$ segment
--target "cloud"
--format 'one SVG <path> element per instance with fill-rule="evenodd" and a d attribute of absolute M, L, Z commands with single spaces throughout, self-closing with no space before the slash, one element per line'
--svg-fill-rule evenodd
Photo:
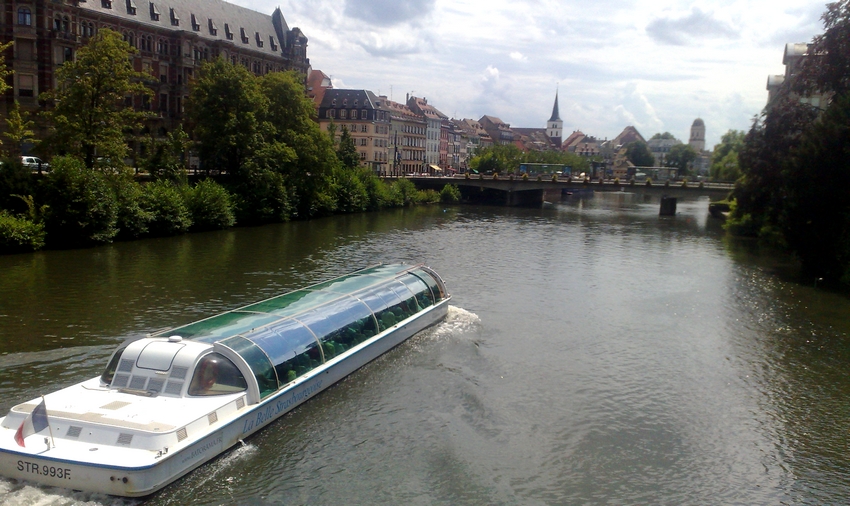
<path fill-rule="evenodd" d="M 423 51 L 423 47 L 427 44 L 427 38 L 419 37 L 411 37 L 400 34 L 395 34 L 386 31 L 381 34 L 373 32 L 360 34 L 357 44 L 361 47 L 368 53 L 373 56 L 388 58 L 399 58 L 407 55 L 419 53 Z"/>
<path fill-rule="evenodd" d="M 436 0 L 345 0 L 345 6 L 344 11 L 346 16 L 362 20 L 372 25 L 385 26 L 393 26 L 404 23 L 416 24 L 421 21 L 434 10 Z"/>
<path fill-rule="evenodd" d="M 649 23 L 646 28 L 647 34 L 656 41 L 663 44 L 681 46 L 693 44 L 696 39 L 717 38 L 728 38 L 735 39 L 739 37 L 738 31 L 728 24 L 715 19 L 712 15 L 694 7 L 688 15 L 680 17 L 656 18 Z"/>
<path fill-rule="evenodd" d="M 528 58 L 518 51 L 514 51 L 509 54 L 510 58 L 516 61 L 526 61 L 529 59 Z"/>
<path fill-rule="evenodd" d="M 635 83 L 628 83 L 621 98 L 620 103 L 614 107 L 614 112 L 619 118 L 627 123 L 645 131 L 640 133 L 645 136 L 652 135 L 651 131 L 661 130 L 664 124 L 657 114 L 655 109 L 645 94 L 640 91 Z"/>

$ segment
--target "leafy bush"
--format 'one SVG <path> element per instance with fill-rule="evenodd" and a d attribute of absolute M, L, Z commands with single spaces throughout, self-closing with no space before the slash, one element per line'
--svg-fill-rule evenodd
<path fill-rule="evenodd" d="M 430 203 L 435 203 L 440 202 L 440 195 L 437 191 L 430 189 L 418 191 L 415 196 L 415 203 L 423 204 Z"/>
<path fill-rule="evenodd" d="M 270 170 L 254 169 L 242 171 L 242 174 L 229 189 L 233 195 L 235 214 L 237 222 L 243 225 L 283 222 L 288 220 L 292 211 L 289 193 L 282 174 Z"/>
<path fill-rule="evenodd" d="M 47 244 L 54 247 L 74 247 L 111 242 L 117 233 L 117 215 L 118 206 L 114 192 L 105 175 L 100 172 L 86 169 L 81 160 L 68 156 L 60 156 L 52 160 L 52 169 L 44 180 L 44 202 L 47 207 L 44 220 L 47 237 Z"/>
<path fill-rule="evenodd" d="M 367 210 L 376 210 L 392 206 L 392 194 L 390 185 L 378 178 L 367 168 L 360 168 L 358 171 L 358 176 L 363 183 L 366 191 L 368 200 L 367 205 Z"/>
<path fill-rule="evenodd" d="M 116 224 L 118 229 L 117 238 L 122 239 L 131 239 L 143 236 L 148 233 L 148 226 L 154 217 L 153 213 L 144 208 L 143 188 L 129 176 L 125 174 L 118 174 L 109 179 L 115 195 L 117 206 L 117 219 Z"/>
<path fill-rule="evenodd" d="M 405 178 L 403 178 L 392 182 L 390 190 L 390 199 L 391 205 L 398 206 L 406 206 L 417 202 L 417 190 L 413 182 Z"/>
<path fill-rule="evenodd" d="M 19 157 L 5 157 L 0 160 L 0 201 L 0 209 L 5 209 L 17 213 L 22 213 L 27 211 L 27 207 L 25 203 L 13 195 L 31 195 L 34 193 L 35 183 L 31 169 L 23 166 Z"/>
<path fill-rule="evenodd" d="M 440 192 L 440 201 L 447 203 L 456 203 L 460 201 L 461 197 L 461 193 L 459 189 L 456 185 L 448 184 L 444 186 Z M 527 180 L 527 173 L 525 176 Z"/>
<path fill-rule="evenodd" d="M 192 221 L 191 230 L 195 231 L 212 230 L 227 228 L 235 224 L 234 206 L 230 195 L 226 189 L 211 179 L 205 179 L 196 184 L 193 188 L 186 188 L 185 193 L 185 199 Z"/>
<path fill-rule="evenodd" d="M 180 234 L 187 232 L 192 224 L 192 218 L 183 195 L 180 190 L 171 183 L 165 180 L 160 180 L 144 186 L 143 194 L 144 208 L 153 215 L 148 227 L 150 234 L 154 236 L 163 236 Z"/>
<path fill-rule="evenodd" d="M 45 232 L 43 224 L 34 222 L 22 217 L 17 217 L 4 210 L 0 210 L 0 254 L 16 253 L 33 251 L 41 249 L 45 244 Z"/>
<path fill-rule="evenodd" d="M 356 212 L 365 211 L 369 205 L 369 195 L 366 186 L 358 175 L 356 170 L 346 167 L 341 167 L 334 170 L 336 207 L 340 212 Z"/>

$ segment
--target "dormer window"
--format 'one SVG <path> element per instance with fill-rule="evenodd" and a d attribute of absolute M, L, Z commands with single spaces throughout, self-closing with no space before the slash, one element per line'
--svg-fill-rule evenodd
<path fill-rule="evenodd" d="M 174 26 L 179 26 L 179 17 L 174 9 L 175 8 L 170 8 L 170 16 L 171 24 Z"/>
<path fill-rule="evenodd" d="M 249 37 L 248 37 L 244 28 L 240 28 L 240 34 L 242 42 L 246 44 L 249 42 Z"/>
<path fill-rule="evenodd" d="M 112 7 L 112 1 L 110 0 L 101 0 L 102 2 L 102 7 L 106 9 L 111 9 Z"/>
<path fill-rule="evenodd" d="M 233 40 L 233 35 L 234 35 L 230 28 L 228 23 L 225 23 L 224 27 L 225 31 L 226 38 L 229 40 Z"/>
<path fill-rule="evenodd" d="M 158 21 L 159 21 L 160 17 L 160 13 L 158 9 L 154 3 L 150 1 L 150 14 L 151 20 Z"/>
<path fill-rule="evenodd" d="M 137 8 L 136 7 L 135 0 L 126 0 L 126 5 L 128 14 L 132 15 L 136 15 Z"/>
<path fill-rule="evenodd" d="M 274 36 L 269 36 L 270 46 L 273 51 L 277 51 L 278 49 Z"/>
<path fill-rule="evenodd" d="M 211 35 L 217 35 L 217 27 L 213 20 L 210 17 L 208 20 L 208 24 L 209 30 Z"/>
<path fill-rule="evenodd" d="M 260 32 L 255 32 L 255 39 L 258 47 L 262 48 L 263 47 L 264 43 L 259 33 Z"/>
<path fill-rule="evenodd" d="M 193 31 L 199 31 L 200 29 L 200 25 L 197 21 L 196 15 L 192 14 L 191 13 L 191 18 L 190 20 Z"/>

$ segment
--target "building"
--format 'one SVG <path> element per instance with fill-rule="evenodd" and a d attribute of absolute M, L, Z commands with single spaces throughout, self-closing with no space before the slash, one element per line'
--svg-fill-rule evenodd
<path fill-rule="evenodd" d="M 803 43 L 789 43 L 785 46 L 782 62 L 785 67 L 785 74 L 768 76 L 767 85 L 768 96 L 767 107 L 770 107 L 774 100 L 778 97 L 790 92 L 786 83 L 791 83 L 794 77 L 798 72 L 804 59 L 810 57 L 809 52 L 811 48 L 811 44 Z M 814 93 L 810 96 L 799 98 L 800 102 L 805 104 L 809 104 L 815 107 L 824 108 L 829 99 L 821 93 Z"/>
<path fill-rule="evenodd" d="M 100 29 L 109 28 L 123 35 L 125 41 L 139 50 L 133 61 L 134 69 L 149 73 L 156 79 L 151 101 L 135 105 L 160 113 L 148 124 L 152 128 L 169 130 L 181 122 L 189 83 L 202 63 L 220 56 L 259 75 L 273 71 L 296 70 L 306 77 L 310 66 L 306 55 L 307 39 L 298 28 L 289 28 L 279 8 L 269 15 L 220 0 L 0 0 L 4 14 L 0 19 L 2 41 L 14 41 L 12 54 L 7 56 L 7 65 L 13 72 L 13 89 L 0 104 L 3 114 L 17 100 L 23 109 L 31 112 L 39 109 L 38 94 L 56 86 L 56 71 L 63 63 L 74 59 L 78 50 L 95 36 Z M 37 135 L 43 134 L 47 125 L 39 124 L 41 131 Z"/>
<path fill-rule="evenodd" d="M 690 132 L 689 144 L 698 154 L 705 150 L 705 126 L 704 121 L 700 118 L 694 119 Z"/>
<path fill-rule="evenodd" d="M 682 144 L 681 141 L 672 136 L 660 136 L 649 139 L 646 143 L 655 160 L 655 166 L 663 166 L 668 154 L 673 146 Z"/>
<path fill-rule="evenodd" d="M 553 108 L 552 115 L 548 121 L 546 134 L 552 144 L 556 149 L 560 148 L 562 139 L 563 122 L 560 118 L 559 114 L 558 97 L 558 93 L 557 90 Z"/>
<path fill-rule="evenodd" d="M 424 116 L 419 115 L 412 111 L 407 105 L 388 100 L 383 95 L 381 107 L 390 115 L 390 129 L 388 140 L 389 154 L 392 162 L 388 168 L 390 174 L 396 176 L 417 173 L 426 171 L 425 160 L 427 123 Z"/>
<path fill-rule="evenodd" d="M 481 126 L 489 135 L 494 145 L 508 145 L 514 143 L 514 134 L 509 124 L 496 117 L 485 115 L 480 118 L 478 122 Z"/>
<path fill-rule="evenodd" d="M 426 169 L 428 173 L 440 172 L 443 168 L 447 167 L 448 143 L 448 117 L 432 106 L 428 104 L 427 99 L 411 96 L 407 96 L 406 104 L 416 114 L 423 116 L 426 121 L 426 151 L 425 153 L 427 165 Z M 446 130 L 444 133 L 444 121 Z"/>
<path fill-rule="evenodd" d="M 348 129 L 360 156 L 361 165 L 372 168 L 376 173 L 387 173 L 390 167 L 389 148 L 389 136 L 390 114 L 384 103 L 384 99 L 367 90 L 326 89 L 318 113 L 319 128 L 328 132 L 333 124 L 336 131 L 337 140 L 341 135 L 343 126 Z"/>

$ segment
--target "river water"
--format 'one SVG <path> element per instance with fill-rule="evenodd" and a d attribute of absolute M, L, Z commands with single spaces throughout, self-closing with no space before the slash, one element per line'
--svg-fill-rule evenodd
<path fill-rule="evenodd" d="M 113 348 L 125 338 L 196 319 L 378 262 L 426 262 L 444 277 L 454 298 L 446 321 L 423 332 L 252 437 L 243 445 L 149 498 L 131 500 L 53 489 L 0 479 L 0 502 L 12 504 L 415 504 L 553 504 L 847 504 L 850 500 L 850 402 L 849 298 L 823 291 L 797 278 L 793 261 L 728 239 L 707 215 L 707 200 L 680 201 L 676 217 L 658 217 L 658 204 L 626 193 L 565 201 L 538 209 L 483 207 L 426 207 L 117 244 L 91 249 L 0 257 L 0 410 L 99 374 Z"/>

